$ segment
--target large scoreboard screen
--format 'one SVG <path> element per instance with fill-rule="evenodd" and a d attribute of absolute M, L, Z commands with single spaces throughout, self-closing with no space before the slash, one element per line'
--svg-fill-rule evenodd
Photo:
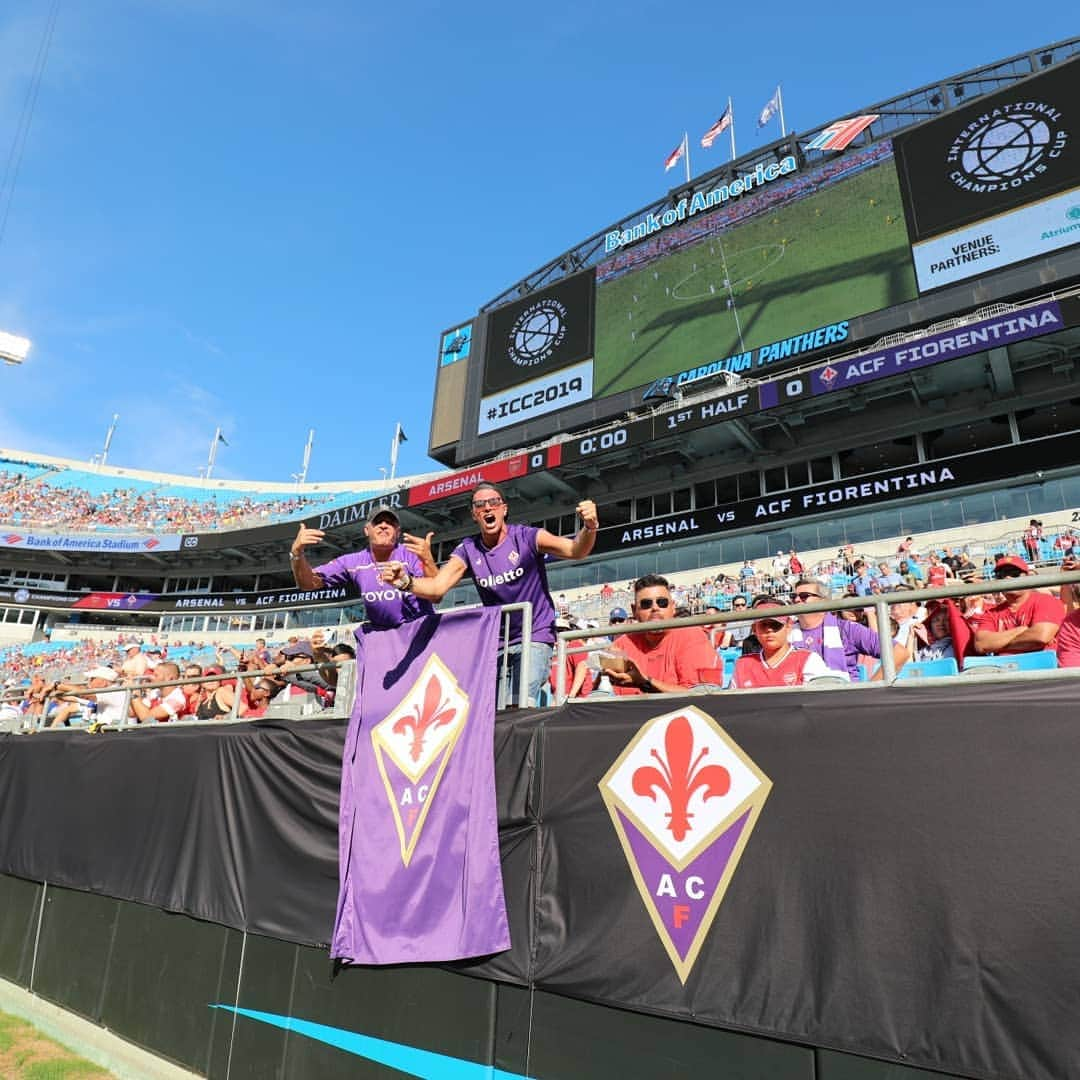
<path fill-rule="evenodd" d="M 754 163 L 700 188 L 672 192 L 665 208 L 646 213 L 603 235 L 602 254 L 594 264 L 478 317 L 461 432 L 453 464 L 462 464 L 614 419 L 683 388 L 703 387 L 723 372 L 759 381 L 897 331 L 977 307 L 974 285 L 999 270 L 1080 244 L 1080 59 L 1075 59 L 896 135 L 810 161 L 781 147 L 773 161 Z"/>

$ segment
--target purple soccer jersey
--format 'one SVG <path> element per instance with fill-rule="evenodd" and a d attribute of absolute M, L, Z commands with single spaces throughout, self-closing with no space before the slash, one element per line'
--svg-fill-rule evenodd
<path fill-rule="evenodd" d="M 555 609 L 549 592 L 544 557 L 537 548 L 538 528 L 515 523 L 507 525 L 507 536 L 493 548 L 487 549 L 479 538 L 467 537 L 453 550 L 452 555 L 463 561 L 485 606 L 529 602 L 533 610 L 532 638 L 534 642 L 553 644 L 555 640 Z M 521 643 L 521 615 L 514 612 L 510 617 L 509 644 L 516 645 Z"/>
<path fill-rule="evenodd" d="M 369 550 L 344 555 L 313 569 L 321 576 L 327 587 L 351 587 L 359 593 L 364 602 L 367 617 L 374 627 L 382 629 L 398 626 L 405 622 L 434 612 L 433 605 L 410 594 L 401 592 L 391 585 L 379 580 L 376 562 Z M 388 559 L 403 562 L 415 577 L 424 577 L 423 566 L 418 556 L 398 544 L 393 550 Z"/>

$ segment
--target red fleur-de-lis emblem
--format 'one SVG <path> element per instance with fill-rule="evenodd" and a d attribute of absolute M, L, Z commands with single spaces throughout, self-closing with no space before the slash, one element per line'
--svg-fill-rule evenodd
<path fill-rule="evenodd" d="M 414 706 L 412 712 L 402 716 L 393 725 L 392 731 L 398 735 L 404 735 L 406 731 L 411 729 L 413 736 L 409 752 L 413 762 L 419 761 L 423 750 L 424 738 L 429 729 L 440 727 L 453 722 L 457 709 L 449 706 L 449 699 L 443 699 L 442 688 L 436 675 L 432 675 L 429 680 L 425 692 L 422 708 Z"/>
<path fill-rule="evenodd" d="M 701 765 L 701 761 L 708 754 L 708 747 L 703 747 L 695 758 L 691 759 L 694 741 L 691 725 L 685 716 L 680 715 L 672 719 L 666 729 L 664 738 L 666 761 L 653 749 L 651 753 L 660 767 L 645 765 L 635 770 L 631 778 L 634 794 L 656 800 L 658 790 L 664 793 L 670 805 L 667 827 L 676 841 L 682 841 L 692 829 L 689 802 L 694 792 L 700 788 L 704 799 L 726 795 L 731 785 L 731 777 L 727 768 L 719 765 Z"/>

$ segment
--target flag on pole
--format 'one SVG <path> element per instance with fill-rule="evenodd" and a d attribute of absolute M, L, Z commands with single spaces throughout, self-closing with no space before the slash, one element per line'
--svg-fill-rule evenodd
<path fill-rule="evenodd" d="M 217 435 L 217 441 L 224 445 L 229 446 L 227 441 L 222 433 L 219 428 Z"/>
<path fill-rule="evenodd" d="M 705 132 L 701 139 L 701 144 L 703 148 L 709 148 L 718 136 L 732 124 L 732 109 L 730 101 L 720 118 Z"/>
<path fill-rule="evenodd" d="M 835 122 L 824 129 L 810 142 L 805 146 L 805 150 L 843 150 L 861 133 L 879 118 L 879 114 L 866 114 Z"/>
<path fill-rule="evenodd" d="M 400 423 L 398 422 L 396 432 L 396 440 L 399 445 L 408 440 Z"/>
<path fill-rule="evenodd" d="M 761 128 L 765 126 L 779 110 L 780 106 L 780 87 L 778 86 L 772 97 L 761 110 L 757 123 L 757 127 Z"/>
<path fill-rule="evenodd" d="M 686 149 L 686 136 L 684 135 L 678 146 L 666 157 L 664 167 L 666 172 L 676 165 L 683 156 Z"/>

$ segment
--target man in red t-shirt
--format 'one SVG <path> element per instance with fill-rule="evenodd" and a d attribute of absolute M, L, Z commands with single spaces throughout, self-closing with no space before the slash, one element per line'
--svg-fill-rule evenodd
<path fill-rule="evenodd" d="M 1002 582 L 1002 601 L 986 609 L 974 622 L 973 646 L 976 654 L 994 654 L 1003 655 L 1045 650 L 1052 647 L 1065 614 L 1065 608 L 1060 600 L 1034 589 L 1018 591 L 1007 589 L 1007 581 L 1031 574 L 1029 564 L 1021 556 L 1008 556 L 998 559 L 995 565 L 994 578 Z"/>
<path fill-rule="evenodd" d="M 617 695 L 633 695 L 655 692 L 677 692 L 702 683 L 707 677 L 702 672 L 715 673 L 720 663 L 705 631 L 699 627 L 660 629 L 650 632 L 620 635 L 612 645 L 612 652 L 621 653 L 627 660 L 627 670 L 621 671 L 606 668 Z M 634 582 L 635 599 L 632 608 L 633 620 L 638 623 L 650 623 L 675 618 L 675 607 L 667 580 L 659 575 L 648 574 Z"/>

